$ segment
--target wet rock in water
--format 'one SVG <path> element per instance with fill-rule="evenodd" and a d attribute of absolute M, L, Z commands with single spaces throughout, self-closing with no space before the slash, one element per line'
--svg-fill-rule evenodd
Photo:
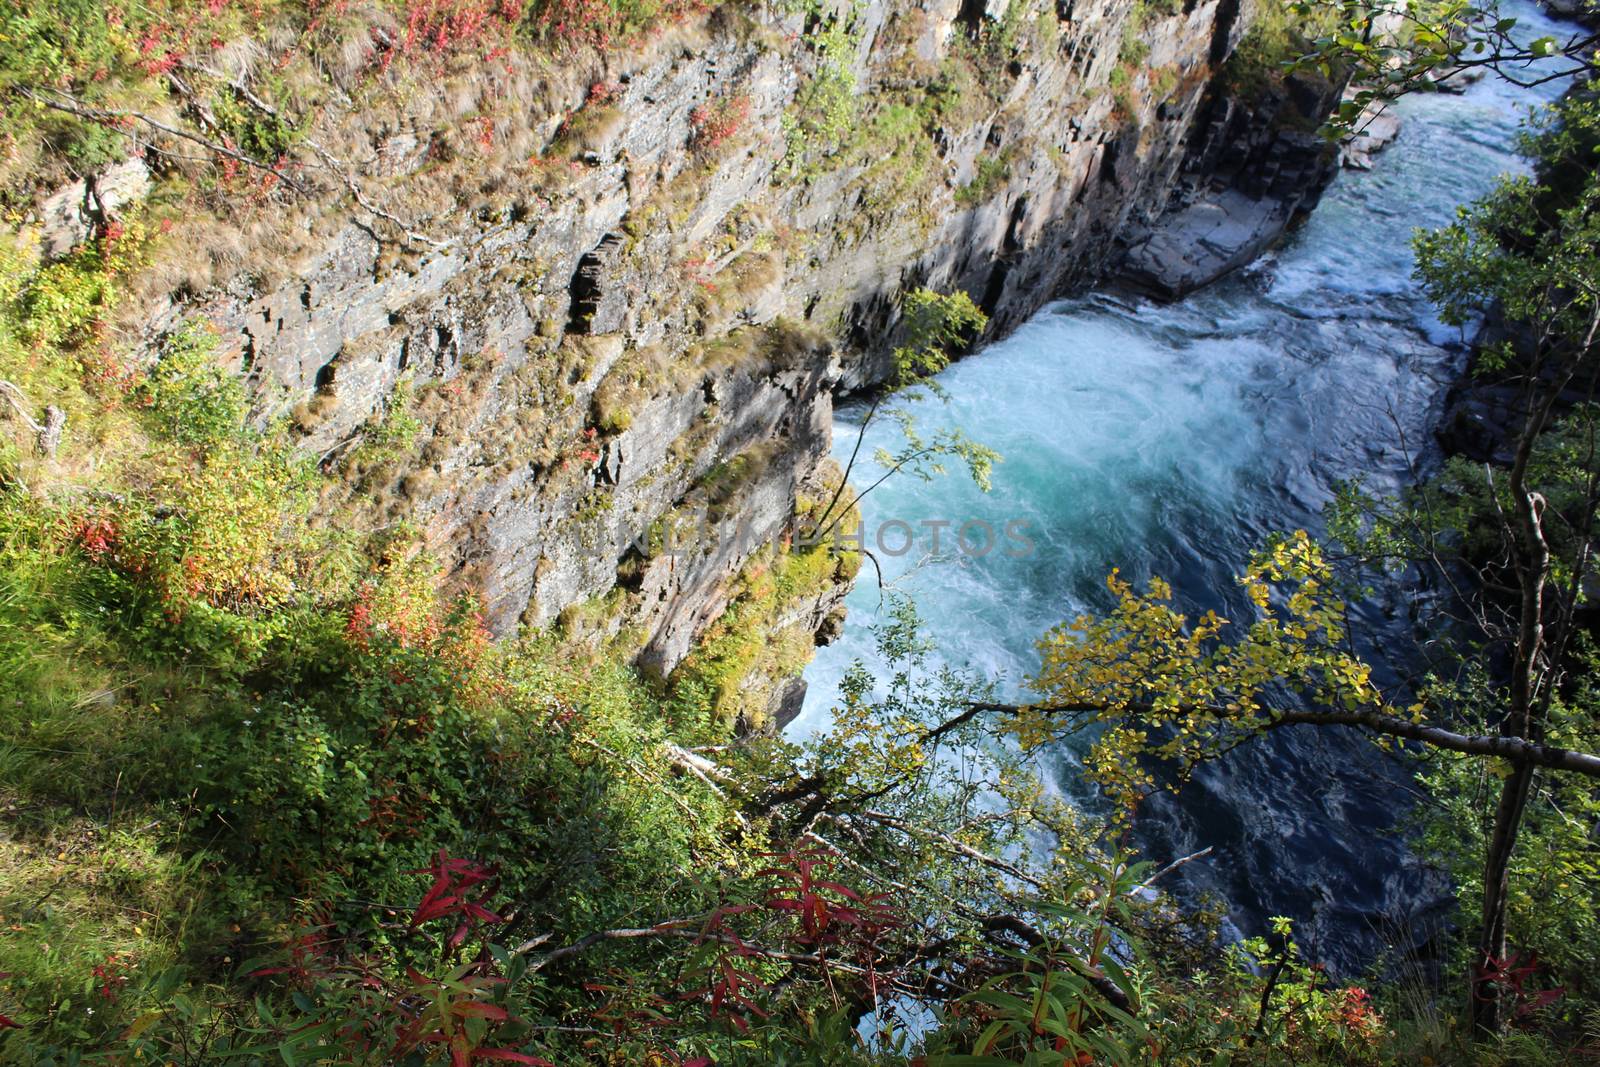
<path fill-rule="evenodd" d="M 1294 75 L 1246 99 L 1225 93 L 1212 97 L 1186 149 L 1181 180 L 1164 211 L 1123 241 L 1126 249 L 1116 280 L 1134 291 L 1163 300 L 1175 300 L 1222 277 L 1265 252 L 1318 201 L 1339 167 L 1335 148 L 1314 131 L 1333 109 L 1341 88 L 1326 80 Z"/>
<path fill-rule="evenodd" d="M 1201 200 L 1164 219 L 1144 242 L 1129 251 L 1123 279 L 1136 289 L 1167 299 L 1178 299 L 1254 259 L 1282 235 L 1291 214 L 1283 202 L 1273 198 L 1255 199 L 1231 188 L 1211 198 Z"/>
<path fill-rule="evenodd" d="M 1341 165 L 1349 169 L 1368 170 L 1373 166 L 1372 156 L 1387 148 L 1401 133 L 1401 119 L 1388 104 L 1380 101 L 1370 101 L 1354 124 L 1353 132 L 1342 140 L 1340 154 Z M 1347 91 L 1346 99 L 1353 95 Z"/>
<path fill-rule="evenodd" d="M 1448 454 L 1462 457 L 1475 462 L 1509 462 L 1515 426 L 1520 422 L 1519 389 L 1509 386 L 1469 382 L 1453 390 L 1447 402 L 1446 414 L 1435 433 L 1442 449 Z"/>
<path fill-rule="evenodd" d="M 1435 90 L 1458 95 L 1465 92 L 1467 88 L 1481 80 L 1485 77 L 1485 71 L 1481 69 L 1468 69 L 1442 75 L 1436 75 L 1429 78 Z"/>
<path fill-rule="evenodd" d="M 1551 14 L 1559 18 L 1568 19 L 1592 26 L 1600 25 L 1600 11 L 1588 0 L 1542 0 L 1544 8 Z"/>

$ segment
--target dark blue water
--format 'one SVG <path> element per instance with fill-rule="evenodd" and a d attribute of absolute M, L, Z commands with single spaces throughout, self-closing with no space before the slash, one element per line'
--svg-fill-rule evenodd
<path fill-rule="evenodd" d="M 1270 532 L 1322 527 L 1321 512 L 1339 481 L 1360 476 L 1374 490 L 1394 489 L 1436 460 L 1430 434 L 1446 388 L 1461 371 L 1466 352 L 1455 332 L 1441 326 L 1411 280 L 1411 231 L 1448 222 L 1456 206 L 1488 191 L 1499 174 L 1524 169 L 1511 144 L 1531 95 L 1501 82 L 1484 81 L 1461 96 L 1429 95 L 1402 102 L 1403 132 L 1370 173 L 1343 173 L 1309 221 L 1279 251 L 1240 274 L 1175 305 L 1160 307 L 1097 296 L 1054 304 L 1009 338 L 953 366 L 939 377 L 952 399 L 917 406 L 924 428 L 956 424 L 1005 455 L 987 495 L 958 473 L 929 482 L 893 477 L 863 502 L 868 531 L 884 521 L 1025 522 L 1036 549 L 1030 555 L 880 554 L 887 582 L 916 599 L 929 636 L 955 665 L 976 668 L 1019 697 L 1036 660 L 1035 638 L 1062 620 L 1107 606 L 1103 578 L 1115 566 L 1127 576 L 1163 575 L 1188 606 L 1243 613 L 1232 578 Z M 1211 856 L 1183 867 L 1178 889 L 1221 895 L 1239 929 L 1256 933 L 1270 914 L 1299 918 L 1303 942 L 1350 966 L 1369 960 L 1396 937 L 1414 938 L 1447 890 L 1390 832 L 1407 806 L 1407 775 L 1355 737 L 1331 731 L 1303 731 L 1259 745 L 1201 773 L 1176 803 L 1158 799 L 1141 813 L 1140 839 L 1154 859 L 1214 848 Z M 882 603 L 870 566 L 852 596 L 846 634 L 811 665 L 806 709 L 788 732 L 798 738 L 826 728 L 843 671 L 853 661 L 875 662 L 871 630 Z M 1075 752 L 1066 745 L 1043 768 L 1059 789 L 1080 795 Z M 847 409 L 836 427 L 836 449 L 847 455 L 860 429 Z M 889 426 L 871 427 L 863 453 L 897 444 Z M 1514 12 L 1539 33 L 1559 31 L 1529 7 Z M 859 487 L 881 473 L 870 461 L 851 477 Z M 1389 626 L 1377 604 L 1368 621 Z"/>

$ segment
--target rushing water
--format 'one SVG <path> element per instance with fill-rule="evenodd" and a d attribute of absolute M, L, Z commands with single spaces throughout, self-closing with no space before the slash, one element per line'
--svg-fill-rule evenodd
<path fill-rule="evenodd" d="M 1412 97 L 1400 105 L 1404 129 L 1371 173 L 1343 173 L 1306 225 L 1270 258 L 1184 301 L 1163 308 L 1100 295 L 1053 304 L 1010 337 L 953 366 L 939 377 L 951 400 L 918 404 L 920 426 L 958 425 L 1005 456 L 986 495 L 957 473 L 929 482 L 892 477 L 862 503 L 869 536 L 881 523 L 984 520 L 997 529 L 1024 519 L 1035 551 L 1020 558 L 998 549 L 978 559 L 950 552 L 930 557 L 927 533 L 907 555 L 879 554 L 886 580 L 915 599 L 929 636 L 952 663 L 977 669 L 1019 696 L 1036 661 L 1033 642 L 1050 625 L 1107 605 L 1103 578 L 1115 566 L 1131 577 L 1161 574 L 1187 605 L 1244 614 L 1233 580 L 1251 551 L 1272 531 L 1315 528 L 1337 482 L 1359 476 L 1376 491 L 1396 487 L 1434 459 L 1430 433 L 1447 386 L 1461 372 L 1466 353 L 1455 332 L 1441 326 L 1411 280 L 1410 232 L 1448 221 L 1455 206 L 1487 192 L 1497 175 L 1524 167 L 1510 150 L 1529 93 L 1488 79 L 1463 94 Z M 1199 775 L 1176 803 L 1161 799 L 1141 812 L 1143 847 L 1158 860 L 1213 846 L 1213 853 L 1181 870 L 1185 890 L 1212 890 L 1228 901 L 1236 926 L 1255 933 L 1269 914 L 1301 919 L 1302 938 L 1346 966 L 1370 960 L 1394 934 L 1414 937 L 1445 888 L 1389 831 L 1407 805 L 1404 775 L 1360 740 L 1336 731 L 1302 730 L 1244 750 Z M 875 662 L 871 630 L 882 604 L 870 566 L 852 596 L 845 634 L 810 666 L 808 701 L 790 736 L 825 730 L 843 671 L 851 661 Z M 1073 751 L 1054 752 L 1046 769 L 1069 792 L 1077 786 Z M 836 428 L 836 448 L 847 454 L 857 438 L 859 413 L 845 409 Z M 1540 34 L 1560 29 L 1520 3 L 1515 13 Z M 890 427 L 874 424 L 862 453 L 895 442 Z M 881 471 L 858 463 L 853 482 L 867 485 Z M 1368 622 L 1384 624 L 1383 610 L 1373 605 Z M 896 549 L 905 537 L 897 529 L 884 543 Z"/>

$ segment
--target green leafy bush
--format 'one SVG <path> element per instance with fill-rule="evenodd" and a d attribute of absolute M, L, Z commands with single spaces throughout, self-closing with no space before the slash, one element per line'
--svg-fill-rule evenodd
<path fill-rule="evenodd" d="M 955 192 L 955 200 L 961 207 L 972 208 L 987 202 L 999 191 L 1010 177 L 1010 162 L 1004 153 L 998 156 L 983 156 L 978 159 L 973 178 Z"/>
<path fill-rule="evenodd" d="M 948 365 L 950 361 L 989 321 L 963 289 L 944 295 L 925 287 L 919 287 L 906 295 L 903 304 L 903 343 L 895 349 L 896 379 L 906 384 L 937 373 Z"/>
<path fill-rule="evenodd" d="M 806 45 L 815 58 L 815 69 L 784 116 L 783 125 L 787 147 L 782 171 L 789 177 L 804 177 L 825 160 L 841 152 L 853 142 L 857 132 L 858 103 L 854 63 L 858 41 L 848 24 L 848 16 L 819 16 L 819 27 L 805 37 Z"/>
<path fill-rule="evenodd" d="M 206 452 L 234 442 L 241 434 L 248 406 L 241 381 L 215 361 L 215 336 L 209 324 L 189 320 L 164 340 L 157 358 L 134 390 L 134 400 L 148 411 L 158 433 L 178 443 Z"/>

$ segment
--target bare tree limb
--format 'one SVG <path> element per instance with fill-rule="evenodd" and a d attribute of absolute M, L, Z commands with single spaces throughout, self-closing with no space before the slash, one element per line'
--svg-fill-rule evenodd
<path fill-rule="evenodd" d="M 360 207 L 376 217 L 388 222 L 399 230 L 406 241 L 429 245 L 437 248 L 447 246 L 452 242 L 431 237 L 417 231 L 408 223 L 369 200 L 344 163 L 310 136 L 303 136 L 302 140 L 322 161 L 325 167 L 334 173 Z M 224 83 L 249 105 L 269 117 L 280 122 L 286 121 L 280 111 L 252 91 L 247 85 L 205 65 L 185 63 L 185 68 Z"/>
<path fill-rule="evenodd" d="M 26 98 L 48 108 L 105 125 L 119 125 L 115 120 L 131 119 L 163 133 L 201 145 L 210 151 L 271 175 L 299 193 L 306 194 L 306 188 L 275 165 L 265 163 L 243 152 L 195 133 L 164 123 L 140 111 L 95 107 L 53 89 L 47 95 L 23 86 L 19 86 L 17 91 Z"/>
<path fill-rule="evenodd" d="M 41 456 L 53 457 L 58 448 L 67 421 L 65 411 L 53 405 L 46 406 L 44 413 L 45 420 L 43 425 L 34 420 L 26 407 L 27 397 L 18 386 L 8 381 L 0 380 L 0 394 L 4 395 L 16 413 L 35 435 L 35 449 Z"/>
<path fill-rule="evenodd" d="M 1511 762 L 1579 773 L 1600 779 L 1600 756 L 1514 737 L 1465 734 L 1371 710 L 1268 710 L 1260 728 L 1271 729 L 1294 725 L 1337 725 L 1363 728 L 1382 735 L 1417 741 L 1448 751 L 1501 758 Z M 1113 711 L 1154 712 L 1155 706 L 1136 702 L 1109 704 L 1079 702 L 1036 705 L 974 702 L 959 714 L 923 736 L 935 737 L 983 713 L 1016 713 L 1024 710 L 1044 714 L 1094 714 Z M 1184 712 L 1199 710 L 1226 717 L 1228 710 L 1218 705 L 1182 705 L 1161 711 Z"/>
<path fill-rule="evenodd" d="M 1148 889 L 1159 879 L 1192 861 L 1203 858 L 1213 852 L 1213 846 L 1208 846 L 1198 851 L 1174 860 L 1166 865 L 1136 886 L 1131 892 L 1136 893 Z"/>
<path fill-rule="evenodd" d="M 860 812 L 860 816 L 904 833 L 927 837 L 944 845 L 959 855 L 1017 879 L 1039 889 L 1044 888 L 1044 883 L 1017 866 L 978 850 L 954 837 L 934 828 L 915 825 L 885 812 L 868 809 Z"/>

